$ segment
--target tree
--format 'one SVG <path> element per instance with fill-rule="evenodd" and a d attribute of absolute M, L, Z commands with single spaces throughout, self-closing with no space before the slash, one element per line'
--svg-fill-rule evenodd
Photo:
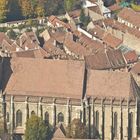
<path fill-rule="evenodd" d="M 45 123 L 40 117 L 33 115 L 32 114 L 31 118 L 28 119 L 26 123 L 25 138 L 25 140 L 46 140 L 49 136 L 50 138 L 51 131 L 49 125 L 45 124 Z"/>
<path fill-rule="evenodd" d="M 74 3 L 74 0 L 64 0 L 64 6 L 66 11 L 71 11 L 73 7 Z"/>
<path fill-rule="evenodd" d="M 32 16 L 33 14 L 33 8 L 31 4 L 31 1 L 29 0 L 20 0 L 20 2 L 22 14 L 25 18 L 28 18 Z"/>
<path fill-rule="evenodd" d="M 87 138 L 87 135 L 86 128 L 82 122 L 81 123 L 80 119 L 74 119 L 68 127 L 67 126 L 66 132 L 66 136 L 69 138 L 75 138 L 82 139 Z"/>
<path fill-rule="evenodd" d="M 39 4 L 36 8 L 36 13 L 38 17 L 43 17 L 45 14 L 44 6 L 40 4 L 40 6 Z"/>
<path fill-rule="evenodd" d="M 81 9 L 80 17 L 80 21 L 83 23 L 85 20 L 85 14 L 83 9 Z"/>
<path fill-rule="evenodd" d="M 8 1 L 6 0 L 0 0 L 0 22 L 1 22 L 5 21 L 7 13 L 8 9 L 7 11 L 7 7 Z"/>
<path fill-rule="evenodd" d="M 16 32 L 14 31 L 12 30 L 14 29 L 10 29 L 7 33 L 8 37 L 11 39 L 15 40 L 17 36 Z"/>
<path fill-rule="evenodd" d="M 90 21 L 90 16 L 86 16 L 83 9 L 81 9 L 80 18 L 80 20 L 84 27 L 86 27 Z"/>
<path fill-rule="evenodd" d="M 19 20 L 23 18 L 22 15 L 22 13 L 20 5 L 20 0 L 9 0 L 8 3 L 8 12 L 7 17 L 8 21 L 17 20 Z"/>

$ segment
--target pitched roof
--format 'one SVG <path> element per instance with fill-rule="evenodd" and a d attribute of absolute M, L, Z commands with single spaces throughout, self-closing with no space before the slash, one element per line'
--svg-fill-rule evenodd
<path fill-rule="evenodd" d="M 86 67 L 90 69 L 99 70 L 114 69 L 118 69 L 127 67 L 126 66 L 126 64 L 123 56 L 120 50 L 114 50 L 106 49 L 108 50 L 103 50 L 99 51 L 96 53 L 95 53 L 92 55 L 85 57 Z"/>
<path fill-rule="evenodd" d="M 119 12 L 118 17 L 122 18 L 124 20 L 128 21 L 128 22 L 133 24 L 134 25 L 138 27 L 140 27 L 140 13 L 139 12 L 135 12 L 132 8 L 124 8 Z"/>
<path fill-rule="evenodd" d="M 136 74 L 139 75 L 140 75 L 140 61 L 138 62 L 132 67 L 131 72 Z"/>
<path fill-rule="evenodd" d="M 128 64 L 131 63 L 137 62 L 138 60 L 138 55 L 137 55 L 135 50 L 131 51 L 129 51 L 124 54 L 124 56 Z"/>
<path fill-rule="evenodd" d="M 91 35 L 100 39 L 102 39 L 104 37 L 105 31 L 104 29 L 97 25 L 95 25 L 95 27 L 91 29 L 90 28 L 88 32 L 91 34 Z"/>
<path fill-rule="evenodd" d="M 2 42 L 1 47 L 2 45 L 2 50 L 6 52 L 15 52 L 16 51 L 16 47 L 12 44 L 11 44 L 6 40 L 4 39 Z"/>
<path fill-rule="evenodd" d="M 20 51 L 12 53 L 11 54 L 12 57 L 22 57 L 29 58 L 27 57 L 32 58 L 46 58 L 50 56 L 47 52 L 40 47 L 39 49 L 30 50 L 24 51 Z"/>
<path fill-rule="evenodd" d="M 12 58 L 9 65 L 8 66 L 5 62 L 4 65 L 4 71 L 5 71 L 3 79 L 4 84 L 3 82 L 4 91 L 7 93 L 5 94 L 20 95 L 43 96 L 68 98 L 66 97 L 81 99 L 82 97 L 83 89 L 83 85 L 84 75 L 85 65 L 83 61 L 60 60 L 39 59 L 25 58 Z"/>
<path fill-rule="evenodd" d="M 64 22 L 60 20 L 60 19 L 53 15 L 51 15 L 48 19 L 48 20 L 54 27 L 58 26 L 56 25 L 59 24 L 68 29 L 72 29 L 71 28 L 70 24 Z"/>
<path fill-rule="evenodd" d="M 73 41 L 73 39 L 72 34 L 68 33 L 67 32 L 67 36 L 66 34 L 64 45 L 68 48 L 68 50 L 78 56 L 82 57 L 88 55 L 88 52 L 85 47 L 78 42 Z"/>
<path fill-rule="evenodd" d="M 103 28 L 104 28 L 104 24 L 107 28 L 108 26 L 116 30 L 123 31 L 121 32 L 128 33 L 135 36 L 135 37 L 140 38 L 140 31 L 138 29 L 129 27 L 124 24 L 112 19 L 106 19 L 102 20 L 94 21 L 93 24 L 98 25 Z"/>
<path fill-rule="evenodd" d="M 131 74 L 127 72 L 113 71 L 104 71 L 90 70 L 88 71 L 87 84 L 87 92 L 86 90 L 87 96 L 99 97 L 102 98 L 106 97 L 115 98 L 130 98 L 135 99 L 137 96 L 140 100 L 140 92 L 138 87 L 133 78 Z"/>
<path fill-rule="evenodd" d="M 103 42 L 104 42 L 109 46 L 113 48 L 117 48 L 118 46 L 122 44 L 123 41 L 118 38 L 114 36 L 109 33 L 103 37 Z"/>
<path fill-rule="evenodd" d="M 2 32 L 0 32 L 0 46 L 2 44 L 3 40 L 5 40 L 9 43 L 11 44 L 12 42 L 6 34 Z"/>
<path fill-rule="evenodd" d="M 108 7 L 111 11 L 115 11 L 120 10 L 123 8 L 117 3 L 114 4 Z"/>
<path fill-rule="evenodd" d="M 66 137 L 65 134 L 66 136 L 65 132 L 66 133 L 63 125 L 62 124 L 61 122 L 58 127 L 56 129 L 53 136 L 55 138 L 65 138 Z"/>
<path fill-rule="evenodd" d="M 54 33 L 50 32 L 50 36 L 54 39 L 58 41 L 59 43 L 63 43 L 65 38 L 65 34 L 67 33 L 60 31 L 62 32 L 58 31 Z"/>
<path fill-rule="evenodd" d="M 100 6 L 91 6 L 93 7 L 88 7 L 88 9 L 100 15 L 102 15 L 101 11 L 99 7 Z"/>
<path fill-rule="evenodd" d="M 71 11 L 68 13 L 70 17 L 75 18 L 81 17 L 80 16 L 81 10 L 79 9 Z"/>
<path fill-rule="evenodd" d="M 19 38 L 16 42 L 18 46 L 19 46 L 23 49 L 26 49 L 26 47 L 29 49 L 34 49 L 39 48 L 39 46 L 40 44 L 38 39 L 35 33 L 33 32 L 24 32 Z"/>
<path fill-rule="evenodd" d="M 62 58 L 65 58 L 66 56 L 65 52 L 61 49 L 60 48 L 55 46 L 54 43 L 55 40 L 52 38 L 51 38 L 47 41 L 46 41 L 43 47 L 44 50 L 49 54 L 51 55 L 49 56 L 58 56 Z"/>

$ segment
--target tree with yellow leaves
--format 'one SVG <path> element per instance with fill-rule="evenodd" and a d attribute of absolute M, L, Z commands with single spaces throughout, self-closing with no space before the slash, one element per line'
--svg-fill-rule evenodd
<path fill-rule="evenodd" d="M 8 10 L 7 9 L 8 0 L 0 0 L 0 22 L 2 22 L 6 19 L 6 15 Z"/>
<path fill-rule="evenodd" d="M 22 14 L 25 18 L 30 18 L 33 14 L 33 9 L 31 3 L 31 1 L 29 0 L 21 0 L 20 2 Z"/>
<path fill-rule="evenodd" d="M 38 17 L 43 17 L 45 14 L 45 10 L 43 5 L 37 5 L 36 9 L 36 13 Z"/>

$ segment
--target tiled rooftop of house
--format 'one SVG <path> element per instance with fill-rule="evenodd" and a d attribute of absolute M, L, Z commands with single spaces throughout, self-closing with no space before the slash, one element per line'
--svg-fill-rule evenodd
<path fill-rule="evenodd" d="M 124 8 L 119 12 L 118 17 L 128 22 L 133 24 L 134 25 L 138 27 L 140 27 L 140 13 L 138 12 L 136 12 L 130 8 Z"/>

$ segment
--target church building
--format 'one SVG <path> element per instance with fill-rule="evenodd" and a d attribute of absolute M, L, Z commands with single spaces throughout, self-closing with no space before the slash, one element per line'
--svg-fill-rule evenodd
<path fill-rule="evenodd" d="M 95 70 L 87 69 L 84 61 L 64 60 L 60 60 L 25 58 L 2 58 L 0 65 L 0 75 L 3 111 L 5 118 L 4 118 L 6 126 L 10 134 L 18 137 L 20 136 L 24 136 L 26 122 L 29 117 L 34 114 L 41 117 L 48 122 L 54 127 L 61 123 L 62 123 L 65 128 L 74 118 L 79 118 L 84 123 L 88 130 L 88 138 L 96 138 L 98 137 L 103 140 L 129 140 L 140 137 L 140 91 L 131 73 L 127 72 L 115 71 Z"/>

